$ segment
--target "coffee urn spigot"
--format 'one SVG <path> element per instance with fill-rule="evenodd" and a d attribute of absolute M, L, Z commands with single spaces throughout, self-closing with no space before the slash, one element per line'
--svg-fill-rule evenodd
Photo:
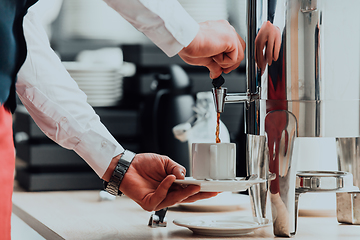
<path fill-rule="evenodd" d="M 227 91 L 227 88 L 213 88 L 212 90 L 215 107 L 217 113 L 222 113 L 224 110 L 225 103 L 225 99 Z"/>
<path fill-rule="evenodd" d="M 221 113 L 224 111 L 225 103 L 249 103 L 257 99 L 259 99 L 259 91 L 255 93 L 251 94 L 250 92 L 242 93 L 227 93 L 227 88 L 225 87 L 222 87 L 218 88 L 213 88 L 212 90 L 216 112 Z"/>

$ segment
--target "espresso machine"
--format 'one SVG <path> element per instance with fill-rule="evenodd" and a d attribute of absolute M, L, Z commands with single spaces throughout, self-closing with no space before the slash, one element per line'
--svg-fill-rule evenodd
<path fill-rule="evenodd" d="M 247 0 L 247 36 L 246 43 L 247 93 L 228 93 L 226 88 L 214 85 L 213 94 L 217 112 L 226 111 L 225 103 L 236 103 L 243 102 L 245 106 L 245 126 L 247 137 L 247 166 L 249 174 L 257 174 L 261 177 L 266 177 L 270 174 L 275 174 L 275 179 L 266 183 L 251 187 L 249 191 L 255 217 L 264 217 L 266 213 L 266 200 L 269 192 L 273 223 L 274 235 L 290 237 L 296 233 L 299 196 L 303 193 L 315 191 L 343 191 L 354 188 L 352 175 L 341 163 L 344 155 L 352 155 L 348 147 L 352 145 L 351 151 L 359 152 L 358 140 L 360 133 L 359 115 L 360 111 L 358 95 L 346 94 L 346 88 L 359 86 L 359 78 L 338 79 L 340 83 L 324 77 L 324 67 L 333 60 L 324 58 L 326 51 L 332 51 L 324 46 L 324 32 L 333 30 L 326 20 L 325 0 Z M 300 138 L 332 138 L 336 143 L 335 147 L 339 158 L 339 168 L 335 171 L 308 171 L 298 172 L 296 168 L 298 161 L 303 161 L 294 154 L 308 149 L 295 149 L 300 146 L 294 143 Z"/>

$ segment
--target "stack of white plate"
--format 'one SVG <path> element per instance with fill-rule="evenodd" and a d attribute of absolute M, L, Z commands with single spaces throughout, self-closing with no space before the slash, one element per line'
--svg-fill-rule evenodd
<path fill-rule="evenodd" d="M 87 100 L 89 104 L 95 107 L 102 107 L 113 106 L 117 105 L 122 98 L 123 94 L 123 77 L 130 75 L 124 72 L 135 68 L 133 64 L 124 62 L 121 67 L 113 67 L 103 64 L 97 64 L 85 62 L 63 62 L 65 67 L 71 76 L 77 83 L 79 87 L 87 96 Z"/>
<path fill-rule="evenodd" d="M 223 19 L 228 20 L 227 1 L 225 0 L 195 0 L 197 1 L 191 0 L 179 0 L 179 2 L 183 7 L 197 22 L 201 22 L 209 20 L 218 20 Z"/>

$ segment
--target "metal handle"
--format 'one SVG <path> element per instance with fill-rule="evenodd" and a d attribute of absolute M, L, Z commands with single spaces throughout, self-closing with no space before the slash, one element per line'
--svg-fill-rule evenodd
<path fill-rule="evenodd" d="M 155 212 L 155 213 L 151 215 L 148 225 L 149 226 L 154 228 L 157 227 L 166 227 L 167 225 L 167 221 L 165 216 L 168 209 L 169 208 L 163 208 L 163 209 L 156 211 Z"/>
<path fill-rule="evenodd" d="M 216 112 L 221 113 L 225 110 L 224 109 L 225 103 L 249 103 L 255 100 L 260 99 L 260 92 L 259 88 L 258 88 L 256 93 L 250 93 L 249 91 L 245 93 L 227 93 L 227 88 L 223 87 L 219 88 L 213 88 L 212 90 Z"/>

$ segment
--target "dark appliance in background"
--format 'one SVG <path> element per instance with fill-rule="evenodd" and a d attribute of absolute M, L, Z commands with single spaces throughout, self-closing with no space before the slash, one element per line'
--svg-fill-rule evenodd
<path fill-rule="evenodd" d="M 187 143 L 181 142 L 174 137 L 172 129 L 176 125 L 187 121 L 194 113 L 192 109 L 195 103 L 194 97 L 191 93 L 191 80 L 183 68 L 178 65 L 173 64 L 154 74 L 154 78 L 151 84 L 153 92 L 144 98 L 143 105 L 140 110 L 141 126 L 141 147 L 144 152 L 154 152 L 159 154 L 166 155 L 189 170 L 189 151 Z"/>

